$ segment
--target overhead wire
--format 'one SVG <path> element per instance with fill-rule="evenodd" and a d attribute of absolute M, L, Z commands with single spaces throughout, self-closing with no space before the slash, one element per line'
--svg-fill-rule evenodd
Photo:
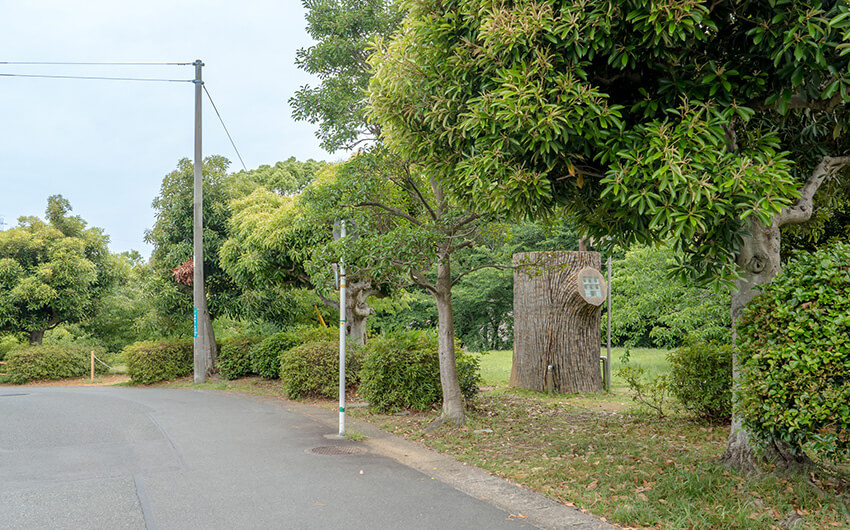
<path fill-rule="evenodd" d="M 183 82 L 194 83 L 196 80 L 176 79 L 148 78 L 120 77 L 92 76 L 53 75 L 37 74 L 0 73 L 0 77 L 42 78 L 61 79 L 128 81 L 169 82 Z M 195 63 L 142 63 L 120 62 L 52 62 L 12 61 L 0 61 L 0 64 L 13 65 L 89 65 L 124 66 L 169 66 L 174 65 L 181 66 L 191 65 Z M 209 92 L 206 85 L 202 83 L 203 88 L 243 168 L 247 171 L 246 165 Z"/>
<path fill-rule="evenodd" d="M 55 62 L 33 61 L 0 61 L 0 64 L 17 65 L 68 65 L 105 66 L 185 66 L 195 64 L 190 62 Z"/>
<path fill-rule="evenodd" d="M 234 142 L 219 112 L 205 84 L 202 84 L 203 88 L 215 112 L 218 117 L 223 128 L 241 163 L 244 170 L 248 171 L 239 151 Z"/>
<path fill-rule="evenodd" d="M 145 78 L 119 77 L 87 76 L 50 75 L 38 74 L 26 74 L 0 73 L 0 77 L 42 78 L 65 79 L 101 80 L 130 81 L 170 82 L 193 82 L 193 80 L 179 79 Z"/>

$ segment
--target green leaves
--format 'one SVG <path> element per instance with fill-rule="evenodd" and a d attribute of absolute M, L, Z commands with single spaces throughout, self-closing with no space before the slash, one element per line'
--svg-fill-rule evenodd
<path fill-rule="evenodd" d="M 850 386 L 850 325 L 846 316 L 850 311 L 850 246 L 837 244 L 812 254 L 800 253 L 748 307 L 739 325 L 739 357 L 742 373 L 739 394 L 740 410 L 749 427 L 762 439 L 778 438 L 818 459 L 845 460 L 850 456 Z"/>
<path fill-rule="evenodd" d="M 443 2 L 409 0 L 403 29 L 381 42 L 370 60 L 374 72 L 369 87 L 371 115 L 383 128 L 385 141 L 400 154 L 420 163 L 427 175 L 440 178 L 467 206 L 521 217 L 543 215 L 565 208 L 592 234 L 628 244 L 673 238 L 684 257 L 680 273 L 702 281 L 730 281 L 737 276 L 732 260 L 742 233 L 742 222 L 752 215 L 764 224 L 797 199 L 798 191 L 820 156 L 849 152 L 846 106 L 850 81 L 850 16 L 845 2 L 807 4 L 790 1 L 729 3 L 654 1 L 558 2 L 548 0 L 508 3 L 486 0 Z"/>
<path fill-rule="evenodd" d="M 115 266 L 106 246 L 108 239 L 98 228 L 86 228 L 86 223 L 80 217 L 68 215 L 72 208 L 66 199 L 54 195 L 48 202 L 47 216 L 51 222 L 46 223 L 36 218 L 22 218 L 19 226 L 0 233 L 0 330 L 31 333 L 48 329 L 64 322 L 78 322 L 92 315 L 99 301 L 116 279 Z"/>

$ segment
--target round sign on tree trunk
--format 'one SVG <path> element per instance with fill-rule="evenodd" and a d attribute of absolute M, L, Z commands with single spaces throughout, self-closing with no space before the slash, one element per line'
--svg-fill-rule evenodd
<path fill-rule="evenodd" d="M 510 381 L 512 387 L 546 391 L 547 367 L 552 366 L 553 390 L 562 393 L 598 392 L 603 388 L 600 363 L 601 338 L 600 329 L 600 306 L 604 300 L 607 287 L 600 273 L 601 258 L 598 252 L 528 252 L 514 255 L 514 339 L 513 362 Z"/>

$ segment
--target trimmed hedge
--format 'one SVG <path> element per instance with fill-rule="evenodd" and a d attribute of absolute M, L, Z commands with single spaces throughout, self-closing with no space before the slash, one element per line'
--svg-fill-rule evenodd
<path fill-rule="evenodd" d="M 369 402 L 371 407 L 382 412 L 393 412 L 403 409 L 426 410 L 442 401 L 437 334 L 433 331 L 408 330 L 390 333 L 374 338 L 367 343 L 367 351 L 361 374 L 360 394 Z M 478 358 L 471 355 L 456 346 L 456 364 L 461 390 L 466 400 L 471 400 L 478 391 L 480 379 Z"/>
<path fill-rule="evenodd" d="M 685 410 L 697 418 L 714 423 L 723 423 L 731 420 L 732 408 L 732 346 L 693 341 L 671 352 L 667 356 L 671 366 L 669 381 L 669 389 Z"/>
<path fill-rule="evenodd" d="M 251 375 L 254 373 L 252 369 L 251 352 L 264 338 L 257 335 L 237 335 L 223 340 L 220 349 L 218 359 L 218 370 L 220 375 L 226 379 L 231 380 Z"/>
<path fill-rule="evenodd" d="M 134 383 L 143 384 L 150 384 L 160 381 L 173 379 L 191 374 L 194 370 L 193 339 L 173 339 L 171 340 L 149 341 L 137 342 L 126 347 L 122 352 L 127 363 L 128 374 Z"/>
<path fill-rule="evenodd" d="M 335 340 L 339 333 L 338 328 L 324 327 L 300 327 L 292 330 L 281 332 L 265 339 L 255 348 L 251 350 L 250 355 L 252 372 L 268 379 L 276 379 L 280 378 L 281 355 L 288 350 L 296 346 L 311 342 Z"/>
<path fill-rule="evenodd" d="M 799 451 L 805 451 L 816 459 L 835 460 L 850 460 L 850 244 L 840 243 L 810 254 L 800 252 L 747 307 L 739 325 L 739 358 L 741 373 L 737 399 L 745 423 L 760 440 L 782 440 Z"/>
<path fill-rule="evenodd" d="M 326 341 L 307 342 L 286 351 L 280 356 L 280 376 L 285 392 L 290 399 L 298 399 L 304 396 L 339 398 L 339 341 Z M 363 347 L 358 345 L 352 345 L 346 348 L 346 388 L 356 386 L 359 381 L 358 375 L 363 361 Z"/>
<path fill-rule="evenodd" d="M 4 378 L 8 383 L 21 384 L 38 380 L 51 380 L 82 377 L 90 374 L 91 360 L 90 355 L 93 350 L 98 357 L 104 357 L 104 349 L 90 346 L 58 345 L 42 345 L 38 346 L 21 347 L 13 349 L 6 354 L 7 370 L 9 375 Z M 99 374 L 107 373 L 108 368 L 95 361 L 95 372 Z"/>

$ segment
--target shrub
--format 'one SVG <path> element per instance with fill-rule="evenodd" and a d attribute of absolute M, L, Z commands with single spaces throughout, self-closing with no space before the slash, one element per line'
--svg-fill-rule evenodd
<path fill-rule="evenodd" d="M 737 397 L 745 424 L 762 440 L 779 439 L 798 450 L 806 450 L 816 458 L 843 460 L 850 457 L 850 244 L 840 243 L 811 254 L 800 253 L 748 306 L 739 324 L 740 389 Z"/>
<path fill-rule="evenodd" d="M 298 399 L 303 396 L 316 396 L 332 398 L 339 398 L 339 341 L 324 341 L 306 342 L 286 351 L 280 356 L 280 376 L 285 392 L 290 399 Z M 357 344 L 346 348 L 346 388 L 357 385 L 363 357 L 363 348 Z"/>
<path fill-rule="evenodd" d="M 301 327 L 273 335 L 262 341 L 256 348 L 252 349 L 250 354 L 252 371 L 257 374 L 268 379 L 275 379 L 280 378 L 281 354 L 294 347 L 308 342 L 327 341 L 333 340 L 337 337 L 339 332 L 338 328 L 326 327 Z"/>
<path fill-rule="evenodd" d="M 0 361 L 4 361 L 6 354 L 12 350 L 21 348 L 22 344 L 15 335 L 6 335 L 1 337 L 0 338 Z"/>
<path fill-rule="evenodd" d="M 104 349 L 85 346 L 62 345 L 44 345 L 40 346 L 19 347 L 8 352 L 6 358 L 8 375 L 6 379 L 9 383 L 20 384 L 37 380 L 50 380 L 81 377 L 90 374 L 91 359 L 90 355 L 93 350 L 98 357 L 103 357 Z M 96 361 L 95 366 L 95 372 L 99 374 L 106 373 L 109 369 Z"/>
<path fill-rule="evenodd" d="M 362 371 L 360 393 L 374 409 L 384 412 L 394 412 L 402 409 L 425 410 L 442 401 L 442 389 L 440 379 L 437 334 L 432 331 L 409 330 L 390 333 L 372 339 L 367 345 L 367 352 Z M 466 399 L 471 400 L 477 392 L 480 379 L 478 359 L 456 347 L 457 370 L 462 393 Z"/>
<path fill-rule="evenodd" d="M 633 393 L 633 400 L 639 402 L 645 409 L 662 417 L 666 416 L 665 408 L 670 406 L 670 376 L 666 373 L 650 376 L 644 367 L 631 363 L 629 349 L 621 356 L 621 366 L 616 375 L 623 379 Z"/>
<path fill-rule="evenodd" d="M 231 380 L 250 375 L 254 373 L 252 370 L 251 351 L 263 340 L 262 337 L 255 335 L 236 335 L 223 340 L 219 353 L 218 362 L 218 368 L 220 375 L 226 379 Z"/>
<path fill-rule="evenodd" d="M 700 419 L 715 423 L 727 422 L 731 419 L 732 405 L 732 346 L 693 341 L 667 354 L 671 366 L 670 379 L 670 391 L 686 411 Z"/>
<path fill-rule="evenodd" d="M 126 359 L 128 374 L 134 383 L 145 384 L 182 377 L 191 374 L 194 368 L 193 339 L 173 339 L 171 340 L 148 341 L 137 342 L 124 348 L 122 353 Z"/>

